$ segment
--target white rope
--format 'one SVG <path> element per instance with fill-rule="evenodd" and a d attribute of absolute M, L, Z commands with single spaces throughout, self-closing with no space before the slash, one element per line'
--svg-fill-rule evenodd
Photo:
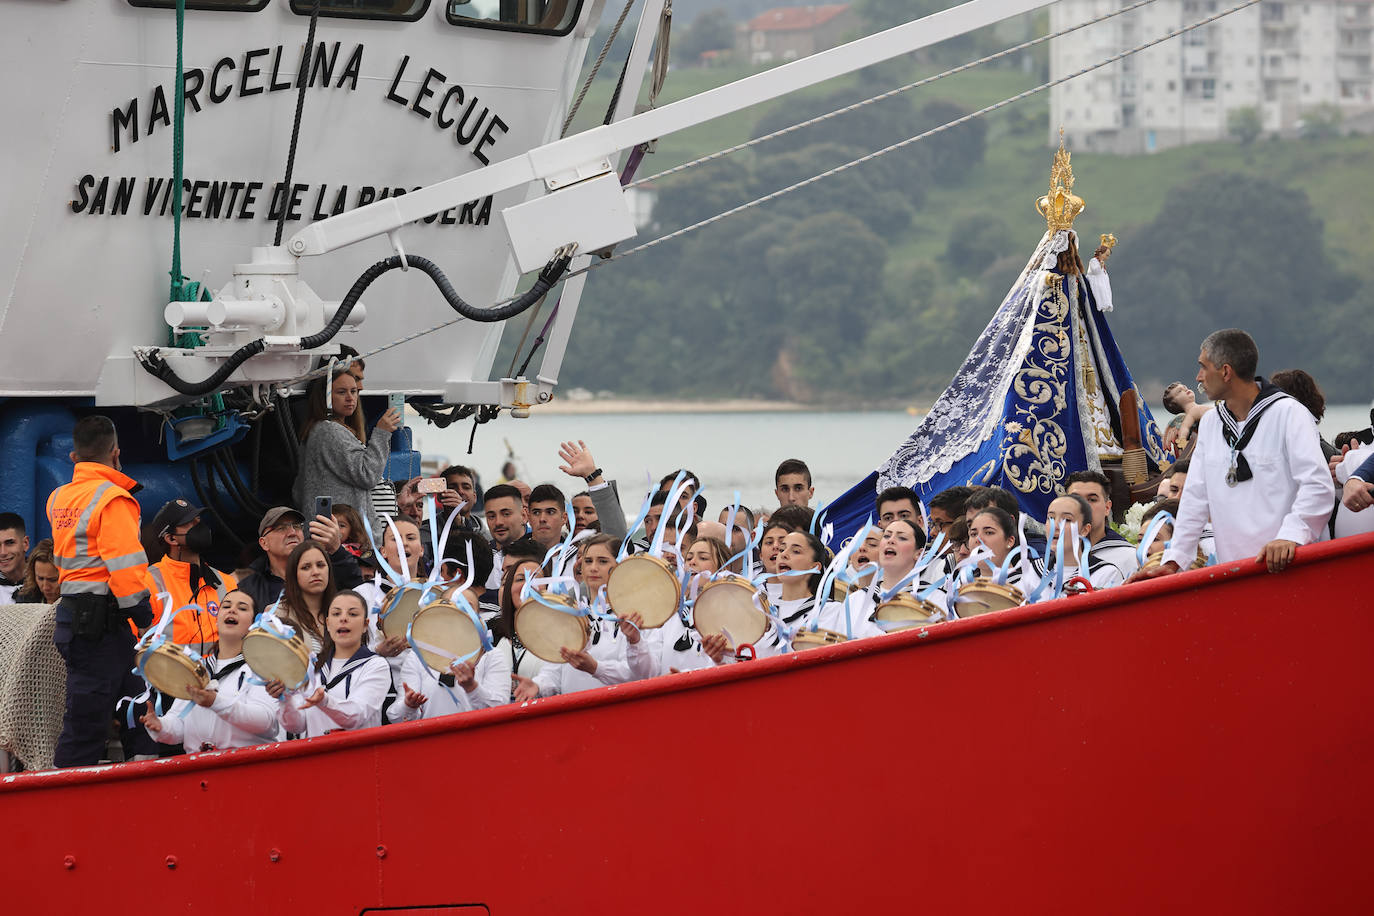
<path fill-rule="evenodd" d="M 863 156 L 627 250 L 593 262 L 585 267 L 566 273 L 560 282 L 579 276 L 718 222 L 910 145 L 958 126 L 1172 39 L 1254 5 L 1261 0 L 1245 0 L 1239 4 L 1168 32 L 1164 35 L 1121 52 L 1062 77 L 1054 79 L 936 127 Z M 428 334 L 441 330 L 465 319 L 460 316 L 403 337 L 360 355 L 365 359 Z M 324 374 L 324 369 L 318 369 L 287 384 L 291 386 Z M 492 307 L 500 307 L 518 298 L 513 296 Z"/>
<path fill-rule="evenodd" d="M 1034 46 L 1133 11 L 1157 0 L 1139 0 L 1136 3 L 1044 36 L 1032 39 L 1012 47 L 835 110 L 673 167 L 630 183 L 627 187 L 634 188 L 721 158 L 881 101 L 1005 57 Z"/>

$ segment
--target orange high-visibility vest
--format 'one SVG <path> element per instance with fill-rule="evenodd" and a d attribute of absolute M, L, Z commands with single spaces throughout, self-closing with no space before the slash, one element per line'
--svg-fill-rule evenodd
<path fill-rule="evenodd" d="M 72 482 L 53 491 L 47 502 L 47 513 L 52 527 L 54 559 L 59 571 L 60 594 L 64 596 L 90 594 L 113 596 L 120 608 L 128 609 L 149 597 L 151 584 L 145 555 L 139 536 L 140 508 L 129 492 L 138 485 L 129 477 L 111 467 L 96 462 L 78 462 L 75 467 Z"/>
<path fill-rule="evenodd" d="M 237 588 L 237 579 L 231 574 L 214 570 L 221 583 L 216 589 L 202 583 L 195 597 L 191 595 L 189 564 L 167 556 L 148 568 L 157 592 L 164 592 L 170 595 L 175 616 L 172 623 L 171 639 L 175 644 L 196 647 L 214 642 L 218 640 L 217 618 L 219 607 L 227 593 Z M 161 602 L 155 601 L 155 617 L 161 613 Z"/>

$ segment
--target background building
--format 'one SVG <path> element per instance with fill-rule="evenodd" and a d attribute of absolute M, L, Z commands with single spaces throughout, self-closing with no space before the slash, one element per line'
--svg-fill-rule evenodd
<path fill-rule="evenodd" d="M 792 60 L 838 45 L 847 33 L 855 31 L 859 23 L 848 4 L 779 7 L 765 11 L 739 27 L 737 49 L 740 57 L 753 65 Z"/>
<path fill-rule="evenodd" d="M 1056 145 L 1061 124 L 1071 147 L 1131 154 L 1227 137 L 1229 124 L 1253 108 L 1261 131 L 1291 134 L 1319 124 L 1325 129 L 1366 132 L 1374 130 L 1373 0 L 1267 1 L 1052 89 L 1049 138 Z M 1142 9 L 1053 40 L 1050 52 L 1050 75 L 1055 79 L 1228 6 L 1225 0 L 1159 0 Z M 1050 29 L 1054 31 L 1125 5 L 1121 0 L 1061 0 L 1050 11 Z"/>

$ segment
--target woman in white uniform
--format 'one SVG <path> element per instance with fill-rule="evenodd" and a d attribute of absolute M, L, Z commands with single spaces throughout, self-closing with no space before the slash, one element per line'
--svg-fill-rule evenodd
<path fill-rule="evenodd" d="M 777 575 L 781 588 L 777 599 L 773 603 L 774 612 L 786 628 L 794 631 L 812 623 L 817 614 L 818 602 L 816 591 L 820 583 L 822 573 L 830 558 L 829 553 L 819 538 L 807 532 L 795 531 L 785 535 L 775 563 Z"/>
<path fill-rule="evenodd" d="M 702 653 L 699 635 L 689 625 L 680 605 L 664 624 L 656 628 L 644 628 L 644 621 L 638 610 L 612 607 L 610 612 L 622 617 L 618 630 L 625 643 L 625 659 L 632 679 L 644 679 L 682 671 L 708 667 L 711 661 Z M 722 556 L 724 543 L 715 538 L 698 538 L 683 554 L 686 567 L 700 587 L 708 581 L 711 574 L 718 571 L 728 557 Z M 589 564 L 614 567 L 615 539 L 592 538 L 582 545 L 584 567 Z"/>
<path fill-rule="evenodd" d="M 752 643 L 754 659 L 784 654 L 789 650 L 780 628 L 792 633 L 811 625 L 817 614 L 818 602 L 816 592 L 830 557 L 829 552 L 818 538 L 810 533 L 774 527 L 782 536 L 774 562 L 776 593 L 768 592 L 767 597 L 772 616 L 763 635 Z M 702 638 L 702 649 L 715 665 L 737 662 L 737 647 L 732 647 L 723 634 L 711 634 Z"/>
<path fill-rule="evenodd" d="M 390 715 L 395 720 L 406 721 L 418 718 L 430 718 L 475 709 L 491 708 L 509 703 L 511 693 L 511 654 L 494 644 L 491 650 L 481 652 L 477 658 L 452 663 L 442 673 L 429 668 L 418 654 L 407 647 L 400 662 L 400 671 L 393 663 L 393 669 L 405 702 L 393 706 Z M 456 568 L 451 570 L 460 583 L 471 582 L 472 586 L 459 593 L 457 584 L 447 592 L 447 599 L 461 607 L 463 602 L 476 614 L 480 626 L 485 630 L 488 607 L 480 602 L 484 584 L 491 575 L 493 559 L 490 547 L 480 534 L 464 531 L 452 533 L 446 553 Z M 469 541 L 471 545 L 472 569 L 467 568 Z M 500 609 L 490 608 L 492 614 Z"/>
<path fill-rule="evenodd" d="M 592 618 L 588 621 L 590 630 L 587 646 L 578 651 L 561 648 L 562 663 L 545 662 L 533 678 L 515 673 L 514 702 L 527 702 L 538 697 L 547 697 L 626 682 L 632 678 L 625 657 L 625 640 L 619 639 L 616 625 Z M 515 612 L 525 603 L 522 593 L 528 578 L 539 576 L 539 564 L 533 561 L 524 561 L 510 568 L 503 586 L 503 614 L 509 609 L 509 626 L 513 632 Z"/>
<path fill-rule="evenodd" d="M 894 590 L 915 571 L 925 537 L 915 522 L 909 519 L 897 518 L 890 522 L 880 536 L 876 560 L 880 570 L 867 588 L 853 591 L 842 602 L 832 602 L 824 607 L 816 623 L 821 627 L 845 634 L 852 639 L 881 635 L 885 632 L 872 619 L 882 596 Z M 936 590 L 928 598 L 938 607 L 945 608 L 944 594 Z M 913 591 L 919 590 L 922 583 L 919 575 L 903 587 Z"/>
<path fill-rule="evenodd" d="M 977 575 L 990 578 L 1002 567 L 1013 550 L 1020 546 L 1019 533 L 1016 522 L 1010 514 L 1000 507 L 990 506 L 978 512 L 970 522 L 970 536 L 991 553 L 991 557 L 978 562 Z M 1015 586 L 1025 592 L 1034 588 L 1039 581 L 1028 560 L 1023 561 L 1019 552 L 1008 568 L 1005 584 Z"/>
<path fill-rule="evenodd" d="M 178 699 L 164 717 L 158 717 L 151 709 L 140 720 L 152 738 L 163 744 L 181 744 L 190 752 L 254 746 L 280 740 L 280 731 L 275 704 L 262 686 L 253 683 L 242 654 L 243 641 L 255 617 L 256 607 L 253 598 L 243 591 L 233 590 L 224 595 L 218 614 L 218 642 L 204 661 L 212 679 L 205 688 L 189 687 L 190 700 Z"/>
<path fill-rule="evenodd" d="M 368 626 L 367 603 L 357 592 L 349 590 L 338 593 L 329 606 L 325 622 L 325 639 L 314 670 L 322 684 L 298 705 L 279 680 L 267 683 L 267 692 L 282 701 L 279 706 L 282 723 L 287 732 L 308 738 L 342 730 L 354 730 L 381 725 L 382 705 L 392 684 L 388 662 L 367 648 Z"/>

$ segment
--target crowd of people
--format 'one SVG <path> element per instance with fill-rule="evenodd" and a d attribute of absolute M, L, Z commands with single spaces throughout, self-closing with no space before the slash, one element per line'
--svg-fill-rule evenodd
<path fill-rule="evenodd" d="M 775 469 L 776 508 L 711 503 L 710 483 L 685 467 L 666 474 L 652 492 L 626 506 L 584 442 L 563 443 L 561 470 L 576 486 L 506 480 L 481 492 L 472 468 L 450 466 L 434 481 L 383 482 L 389 436 L 402 419 L 389 409 L 369 432 L 359 409 L 360 367 L 329 376 L 312 390 L 295 506 L 272 507 L 258 523 L 259 557 L 234 574 L 204 562 L 211 541 L 201 508 L 181 498 L 164 504 L 150 525 L 163 556 L 151 565 L 136 543 L 137 514 L 110 421 L 88 416 L 77 424 L 74 479 L 48 503 L 55 537 L 30 547 L 22 518 L 0 513 L 0 602 L 57 603 L 57 646 L 69 665 L 68 704 L 57 760 L 59 766 L 97 762 L 118 701 L 145 694 L 127 662 L 165 604 L 168 616 L 155 630 L 202 661 L 210 680 L 167 708 L 137 701 L 138 725 L 125 730 L 126 756 L 229 748 L 447 715 L 797 651 L 816 633 L 829 642 L 880 637 L 894 629 L 981 613 L 980 589 L 994 583 L 1011 605 L 1162 576 L 1203 563 L 1257 559 L 1276 573 L 1292 562 L 1297 546 L 1374 527 L 1374 454 L 1367 429 L 1325 444 L 1317 431 L 1323 405 L 1317 384 L 1301 370 L 1258 378 L 1258 352 L 1248 334 L 1228 329 L 1202 341 L 1197 379 L 1211 406 L 1179 382 L 1164 391 L 1166 408 L 1178 415 L 1165 437 L 1178 459 L 1160 479 L 1158 497 L 1131 531 L 1117 531 L 1112 479 L 1095 468 L 1070 473 L 1044 518 L 1028 518 L 1013 493 L 997 487 L 957 486 L 923 498 L 900 485 L 876 494 L 870 523 L 853 532 L 826 532 L 806 462 L 788 458 Z M 483 648 L 465 655 L 426 652 L 412 639 L 386 633 L 382 622 L 414 583 L 425 583 L 426 600 L 445 601 L 467 614 Z M 256 675 L 242 653 L 251 628 L 269 614 L 283 632 L 300 635 L 309 652 L 309 676 L 298 685 Z M 616 569 L 647 556 L 678 597 L 665 607 L 653 587 L 614 588 Z M 705 620 L 706 594 L 735 609 L 727 623 Z M 575 619 L 572 638 L 539 630 Z M 883 611 L 901 598 L 916 610 L 896 617 Z"/>

